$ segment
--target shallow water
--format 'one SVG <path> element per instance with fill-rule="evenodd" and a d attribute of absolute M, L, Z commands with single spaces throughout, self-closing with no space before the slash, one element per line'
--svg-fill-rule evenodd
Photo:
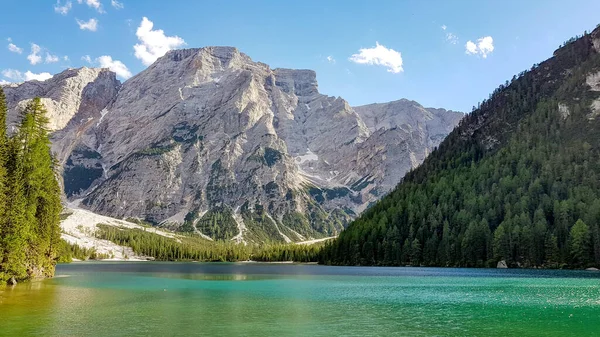
<path fill-rule="evenodd" d="M 0 290 L 0 335 L 83 336 L 170 336 L 207 335 L 232 336 L 478 336 L 600 336 L 600 273 L 580 271 L 507 270 L 481 269 L 333 267 L 310 265 L 256 264 L 154 263 L 114 263 L 104 262 L 58 265 L 56 278 Z"/>

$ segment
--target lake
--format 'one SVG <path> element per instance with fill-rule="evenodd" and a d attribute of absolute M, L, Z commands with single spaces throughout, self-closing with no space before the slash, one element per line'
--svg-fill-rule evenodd
<path fill-rule="evenodd" d="M 600 273 L 579 271 L 515 270 L 431 268 L 335 267 L 312 265 L 234 263 L 199 263 L 117 262 L 85 263 L 58 265 L 55 279 L 20 284 L 13 288 L 0 289 L 0 335 L 15 336 L 33 335 L 48 336 L 306 336 L 542 336 L 600 336 Z"/>

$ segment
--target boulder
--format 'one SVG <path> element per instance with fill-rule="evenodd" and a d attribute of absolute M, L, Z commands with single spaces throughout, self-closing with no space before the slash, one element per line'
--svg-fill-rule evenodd
<path fill-rule="evenodd" d="M 502 260 L 497 263 L 497 268 L 500 269 L 506 269 L 508 268 L 507 264 L 505 260 Z"/>
<path fill-rule="evenodd" d="M 15 278 L 13 277 L 11 277 L 7 282 L 7 284 L 13 286 L 17 284 L 17 282 Z"/>
<path fill-rule="evenodd" d="M 589 267 L 591 268 L 587 268 L 584 270 L 589 271 L 600 271 L 599 269 L 594 267 Z"/>

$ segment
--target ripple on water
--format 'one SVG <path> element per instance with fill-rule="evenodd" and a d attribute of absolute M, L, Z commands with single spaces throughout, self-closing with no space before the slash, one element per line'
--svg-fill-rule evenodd
<path fill-rule="evenodd" d="M 501 272 L 493 270 L 445 269 L 437 268 L 348 268 L 344 267 L 213 264 L 113 264 L 59 265 L 58 274 L 62 277 L 0 292 L 0 310 L 2 314 L 2 333 L 13 335 L 75 335 L 79 336 L 144 335 L 227 335 L 272 336 L 300 335 L 323 336 L 339 335 L 360 336 L 401 335 L 408 336 L 570 336 L 590 336 L 596 334 L 600 316 L 600 281 L 577 272 L 527 271 Z"/>

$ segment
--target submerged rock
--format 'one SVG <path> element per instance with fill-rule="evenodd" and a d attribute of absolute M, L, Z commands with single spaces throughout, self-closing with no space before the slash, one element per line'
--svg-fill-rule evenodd
<path fill-rule="evenodd" d="M 505 260 L 502 260 L 497 263 L 497 268 L 500 269 L 506 269 L 508 268 L 507 264 Z"/>

